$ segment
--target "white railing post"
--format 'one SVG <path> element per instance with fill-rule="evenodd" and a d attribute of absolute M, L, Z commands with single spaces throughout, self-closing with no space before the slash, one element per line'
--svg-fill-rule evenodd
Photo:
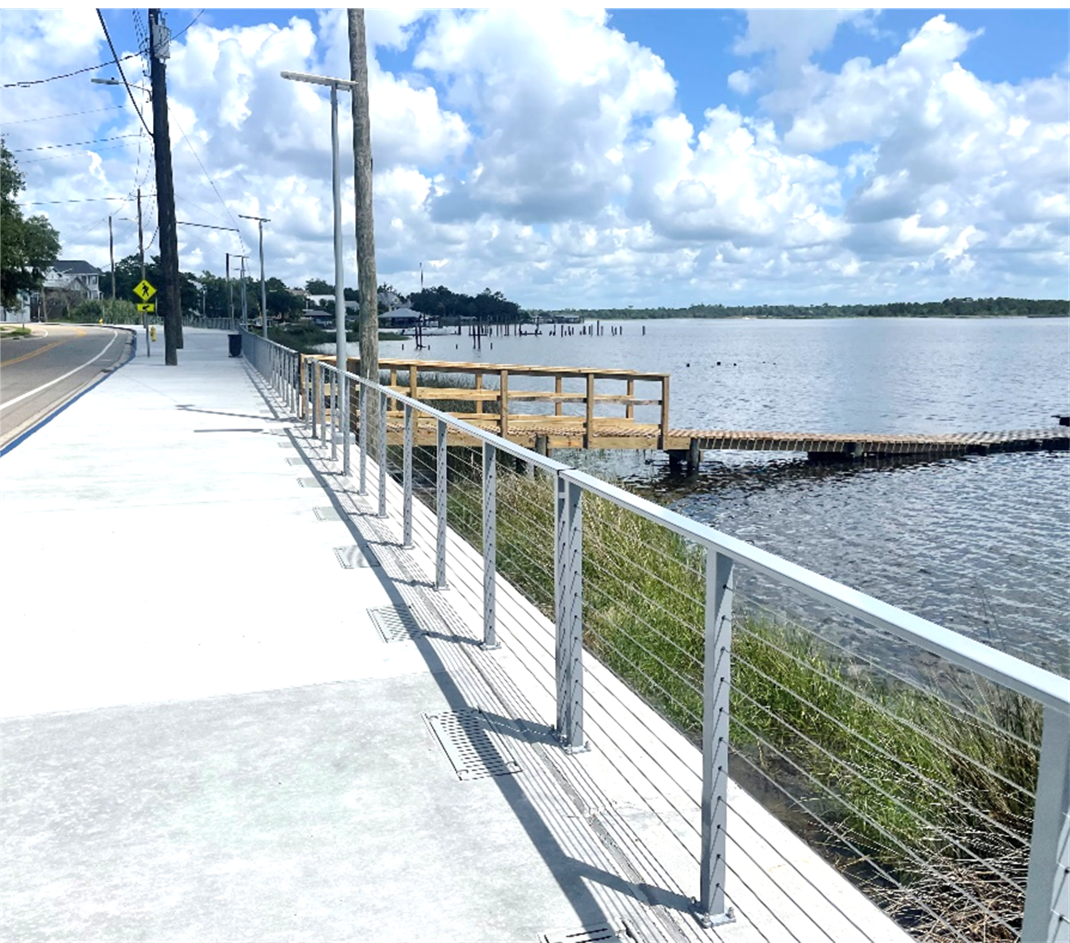
<path fill-rule="evenodd" d="M 403 537 L 402 544 L 405 549 L 413 547 L 412 530 L 413 472 L 413 408 L 407 402 L 404 406 L 404 418 L 405 422 L 404 437 L 403 477 L 404 483 L 403 512 Z"/>
<path fill-rule="evenodd" d="M 359 469 L 359 493 L 362 495 L 366 494 L 367 450 L 368 426 L 367 417 L 367 388 L 363 381 L 360 385 L 359 398 L 359 448 L 360 452 Z"/>
<path fill-rule="evenodd" d="M 1050 705 L 1044 707 L 1043 725 L 1023 923 L 1021 939 L 1024 943 L 1066 943 L 1070 938 L 1070 716 Z"/>
<path fill-rule="evenodd" d="M 729 706 L 734 572 L 732 558 L 711 549 L 707 550 L 706 573 L 703 698 L 702 767 L 700 893 L 697 909 L 700 922 L 707 928 L 734 920 L 732 910 L 725 906 L 727 784 L 729 751 Z"/>
<path fill-rule="evenodd" d="M 316 405 L 320 419 L 320 434 L 319 436 L 321 444 L 326 444 L 327 436 L 327 423 L 326 394 L 325 390 L 326 384 L 326 370 L 323 361 L 317 361 L 319 381 L 318 393 Z"/>
<path fill-rule="evenodd" d="M 379 392 L 379 420 L 378 453 L 379 493 L 378 516 L 384 519 L 387 515 L 387 496 L 386 492 L 387 472 L 387 406 L 388 400 L 385 392 Z"/>
<path fill-rule="evenodd" d="M 331 387 L 331 404 L 330 427 L 331 453 L 331 462 L 337 461 L 337 420 L 336 422 L 338 407 L 338 374 L 336 369 L 332 374 Z"/>
<path fill-rule="evenodd" d="M 343 456 L 342 460 L 343 464 L 342 472 L 344 477 L 349 477 L 351 469 L 350 456 L 351 423 L 350 414 L 350 399 L 351 395 L 348 377 L 344 375 L 347 363 L 343 362 L 339 376 L 341 405 L 340 414 L 341 425 L 343 430 Z"/>
<path fill-rule="evenodd" d="M 557 713 L 556 733 L 567 752 L 580 752 L 586 749 L 583 737 L 582 593 L 582 487 L 563 478 L 559 472 L 556 479 L 555 524 L 555 662 Z"/>
<path fill-rule="evenodd" d="M 436 507 L 437 525 L 436 548 L 436 590 L 448 589 L 446 561 L 447 531 L 447 480 L 448 470 L 447 425 L 441 418 L 437 423 L 436 488 Z"/>
<path fill-rule="evenodd" d="M 305 375 L 304 380 L 304 389 L 306 428 L 309 432 L 314 438 L 314 416 L 312 407 L 314 402 L 313 392 L 314 384 L 314 370 L 313 361 L 307 360 L 304 364 Z"/>
<path fill-rule="evenodd" d="M 496 447 L 490 442 L 484 441 L 483 446 L 483 609 L 484 635 L 483 646 L 486 650 L 500 648 L 496 635 Z"/>

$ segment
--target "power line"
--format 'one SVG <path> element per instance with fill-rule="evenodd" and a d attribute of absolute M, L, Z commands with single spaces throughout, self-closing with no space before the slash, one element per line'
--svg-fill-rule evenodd
<path fill-rule="evenodd" d="M 49 120 L 91 114 L 113 110 L 118 110 L 124 106 L 110 106 L 103 108 L 70 113 L 52 115 L 35 118 L 20 119 L 15 121 L 6 121 L 3 123 L 7 126 L 24 123 Z"/>
<path fill-rule="evenodd" d="M 217 197 L 233 223 L 235 224 L 235 230 L 239 232 L 239 237 L 243 252 L 245 251 L 244 241 L 241 235 L 240 229 L 234 216 L 220 194 L 213 180 L 205 168 L 182 126 L 179 122 L 176 116 L 172 114 L 176 124 L 181 132 L 183 138 L 191 152 L 197 161 L 205 177 L 212 187 Z M 169 105 L 168 111 L 170 115 L 171 110 Z"/>
<path fill-rule="evenodd" d="M 130 199 L 129 195 L 122 197 L 117 196 L 111 197 L 91 198 L 56 201 L 41 201 L 19 202 L 15 205 L 23 206 L 44 205 L 59 205 L 75 203 L 83 203 L 105 201 L 119 201 L 126 202 Z"/>
<path fill-rule="evenodd" d="M 79 155 L 73 154 L 66 154 L 56 155 L 25 160 L 19 162 L 20 167 L 29 165 L 35 163 L 75 157 Z M 105 151 L 123 148 L 127 146 L 123 144 L 113 144 L 98 148 L 95 151 Z"/>
<path fill-rule="evenodd" d="M 55 149 L 67 147 L 75 147 L 100 143 L 134 137 L 139 135 L 133 134 L 125 134 L 96 140 L 49 145 L 11 150 L 10 153 L 21 153 L 51 149 Z"/>
<path fill-rule="evenodd" d="M 73 72 L 36 80 L 28 80 L 10 83 L 6 83 L 1 87 L 5 88 L 28 87 L 74 76 L 99 69 L 109 65 L 112 63 L 105 63 L 77 70 Z M 130 54 L 121 58 L 125 61 L 129 59 L 140 58 L 140 54 Z M 120 60 L 116 57 L 114 60 L 117 66 Z M 113 57 L 115 56 L 115 52 L 113 48 Z"/>
<path fill-rule="evenodd" d="M 106 26 L 101 10 L 97 9 L 98 17 L 106 38 L 113 55 L 114 61 L 117 67 L 132 104 L 140 119 L 143 126 L 152 139 L 152 132 L 148 127 L 134 99 L 133 94 L 127 81 L 125 75 Z M 124 57 L 124 59 L 134 57 L 132 56 Z"/>
<path fill-rule="evenodd" d="M 193 20 L 184 28 L 178 33 L 171 37 L 172 41 L 173 41 L 182 35 L 194 25 L 205 11 L 203 8 L 201 11 L 197 13 Z"/>

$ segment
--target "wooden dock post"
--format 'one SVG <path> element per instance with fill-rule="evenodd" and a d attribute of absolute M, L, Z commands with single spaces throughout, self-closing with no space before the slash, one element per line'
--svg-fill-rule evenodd
<path fill-rule="evenodd" d="M 500 378 L 499 393 L 500 414 L 499 423 L 499 433 L 502 438 L 507 438 L 509 429 L 508 424 L 508 370 L 502 369 L 499 374 Z"/>
<path fill-rule="evenodd" d="M 594 431 L 595 380 L 593 373 L 587 373 L 586 378 L 586 415 L 584 427 L 583 442 L 583 448 L 591 448 L 591 441 Z"/>
<path fill-rule="evenodd" d="M 669 376 L 665 375 L 662 379 L 661 404 L 661 417 L 658 444 L 659 449 L 665 450 L 669 431 Z"/>

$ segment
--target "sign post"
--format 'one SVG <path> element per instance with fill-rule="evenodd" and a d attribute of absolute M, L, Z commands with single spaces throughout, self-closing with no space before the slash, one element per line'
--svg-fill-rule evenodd
<path fill-rule="evenodd" d="M 144 278 L 134 289 L 133 293 L 142 300 L 137 306 L 138 311 L 143 313 L 143 325 L 145 329 L 146 345 L 146 356 L 150 356 L 151 344 L 148 320 L 148 313 L 155 312 L 155 304 L 148 301 L 156 292 L 155 287 Z"/>

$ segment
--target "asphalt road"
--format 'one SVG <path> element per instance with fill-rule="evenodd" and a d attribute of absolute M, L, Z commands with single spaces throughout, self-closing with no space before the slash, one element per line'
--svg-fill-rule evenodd
<path fill-rule="evenodd" d="M 55 410 L 120 362 L 129 348 L 131 339 L 129 332 L 91 325 L 32 324 L 30 337 L 11 337 L 5 329 L 16 325 L 2 325 L 0 336 L 0 448 Z"/>

